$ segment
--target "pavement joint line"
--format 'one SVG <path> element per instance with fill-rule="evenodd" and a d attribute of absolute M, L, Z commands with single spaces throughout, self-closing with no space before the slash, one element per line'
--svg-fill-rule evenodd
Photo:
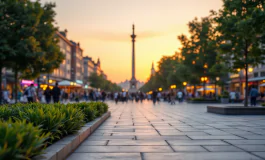
<path fill-rule="evenodd" d="M 165 140 L 165 141 L 169 147 L 174 151 L 172 152 L 176 152 L 173 147 L 169 144 L 167 140 Z"/>
<path fill-rule="evenodd" d="M 108 139 L 105 146 L 108 146 L 109 141 Z"/>
<path fill-rule="evenodd" d="M 207 151 L 210 152 L 212 152 L 205 147 L 206 146 L 201 145 L 199 145 Z"/>

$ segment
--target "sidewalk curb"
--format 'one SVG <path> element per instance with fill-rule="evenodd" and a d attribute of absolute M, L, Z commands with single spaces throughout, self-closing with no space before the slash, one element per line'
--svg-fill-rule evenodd
<path fill-rule="evenodd" d="M 53 144 L 48 147 L 44 150 L 44 154 L 33 157 L 34 160 L 62 160 L 67 158 L 67 156 L 71 154 L 80 144 L 98 128 L 106 119 L 110 117 L 111 113 L 111 112 L 108 111 L 108 112 L 104 114 L 100 117 L 95 119 L 95 120 L 84 125 L 78 132 L 78 133 L 65 137 Z"/>

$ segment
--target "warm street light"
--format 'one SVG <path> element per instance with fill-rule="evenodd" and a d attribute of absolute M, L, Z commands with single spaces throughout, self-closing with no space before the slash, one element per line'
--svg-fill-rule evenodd
<path fill-rule="evenodd" d="M 206 64 L 205 63 L 204 68 L 208 68 L 208 65 Z"/>
<path fill-rule="evenodd" d="M 204 82 L 205 82 L 209 79 L 206 77 L 201 77 L 201 81 Z"/>
<path fill-rule="evenodd" d="M 220 79 L 220 77 L 216 77 L 216 81 L 219 81 Z"/>
<path fill-rule="evenodd" d="M 217 81 L 221 80 L 220 79 L 220 77 L 216 77 L 215 86 L 215 91 L 216 101 L 218 99 L 217 86 Z"/>
<path fill-rule="evenodd" d="M 183 82 L 183 86 L 186 86 L 187 84 L 187 82 Z"/>
<path fill-rule="evenodd" d="M 194 61 L 192 61 L 193 66 L 195 64 L 197 63 Z"/>
<path fill-rule="evenodd" d="M 250 73 L 253 72 L 253 68 L 249 68 L 249 70 L 248 70 Z"/>
<path fill-rule="evenodd" d="M 176 87 L 176 85 L 171 85 L 171 89 L 175 89 Z"/>
<path fill-rule="evenodd" d="M 49 83 L 53 83 L 53 80 L 49 80 Z"/>
<path fill-rule="evenodd" d="M 208 79 L 207 77 L 201 77 L 201 81 L 203 82 L 203 89 L 204 87 L 203 92 L 205 93 L 203 93 L 205 98 L 206 94 L 206 83 Z"/>
<path fill-rule="evenodd" d="M 160 93 L 162 90 L 162 88 L 159 88 Z"/>
<path fill-rule="evenodd" d="M 241 69 L 239 68 L 237 70 L 239 73 Z"/>

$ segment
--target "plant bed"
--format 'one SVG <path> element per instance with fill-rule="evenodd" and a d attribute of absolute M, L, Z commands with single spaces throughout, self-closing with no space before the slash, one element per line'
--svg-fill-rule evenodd
<path fill-rule="evenodd" d="M 86 137 L 86 135 L 100 124 L 102 120 L 98 119 L 97 123 L 89 123 L 96 118 L 101 116 L 107 112 L 108 108 L 107 104 L 100 102 L 90 102 L 88 103 L 62 104 L 43 104 L 37 103 L 25 104 L 17 103 L 19 104 L 4 105 L 0 106 L 0 123 L 2 123 L 0 126 L 0 159 L 6 159 L 6 157 L 14 157 L 10 159 L 30 159 L 34 156 L 42 154 L 43 150 L 48 146 L 56 143 L 61 139 L 70 135 L 81 133 L 80 137 Z M 29 138 L 34 137 L 38 140 L 33 143 L 26 143 L 31 139 Z M 89 128 L 91 124 L 93 129 L 90 129 L 84 133 L 82 132 L 85 128 Z M 13 138 L 7 135 L 18 132 L 22 134 L 15 134 Z M 25 127 L 20 128 L 16 127 L 20 124 Z M 25 131 L 22 129 L 25 128 Z M 28 130 L 32 130 L 31 132 Z M 24 149 L 17 149 L 22 148 Z"/>
<path fill-rule="evenodd" d="M 39 155 L 33 158 L 35 160 L 61 160 L 65 159 L 90 135 L 109 117 L 110 117 L 110 112 L 107 112 L 100 117 L 91 122 L 87 123 L 84 127 L 83 126 L 79 132 L 73 135 L 70 135 L 60 140 L 46 148 L 43 152 L 45 153 L 41 155 Z"/>
<path fill-rule="evenodd" d="M 189 99 L 188 98 L 187 103 L 220 103 L 218 100 L 214 99 L 199 98 L 191 98 L 193 99 Z"/>
<path fill-rule="evenodd" d="M 263 107 L 252 107 L 236 106 L 207 106 L 207 112 L 212 113 L 226 115 L 265 115 L 265 108 Z"/>

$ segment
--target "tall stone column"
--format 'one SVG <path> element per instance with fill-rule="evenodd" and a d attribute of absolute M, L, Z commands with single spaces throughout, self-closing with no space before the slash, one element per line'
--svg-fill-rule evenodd
<path fill-rule="evenodd" d="M 134 24 L 132 30 L 133 28 L 133 34 L 131 35 L 132 41 L 132 79 L 135 79 L 135 40 L 136 36 L 134 32 L 134 28 L 135 30 L 134 26 Z"/>
<path fill-rule="evenodd" d="M 132 77 L 130 83 L 130 88 L 129 92 L 135 92 L 137 91 L 136 87 L 137 89 L 137 81 L 135 75 L 135 41 L 136 37 L 135 32 L 135 27 L 133 24 L 132 29 L 133 32 L 131 36 L 132 40 Z"/>

